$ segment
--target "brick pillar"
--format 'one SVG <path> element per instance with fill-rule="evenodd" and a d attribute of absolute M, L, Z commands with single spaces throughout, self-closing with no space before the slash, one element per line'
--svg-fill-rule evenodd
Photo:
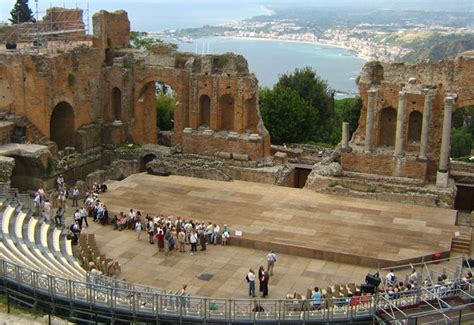
<path fill-rule="evenodd" d="M 350 132 L 349 123 L 347 122 L 343 122 L 342 127 L 342 132 L 341 149 L 344 151 L 349 151 L 349 136 Z"/>
<path fill-rule="evenodd" d="M 423 115 L 420 146 L 419 159 L 423 160 L 427 160 L 428 143 L 429 137 L 430 118 L 432 106 L 432 94 L 425 90 L 424 108 Z"/>
<path fill-rule="evenodd" d="M 451 96 L 446 96 L 444 102 L 444 113 L 443 126 L 441 148 L 436 183 L 436 185 L 440 187 L 447 187 L 448 183 L 449 174 L 448 173 L 448 166 L 450 154 L 451 144 L 450 142 L 451 140 L 452 114 L 454 102 L 454 98 Z"/>
<path fill-rule="evenodd" d="M 395 156 L 399 156 L 399 157 L 403 155 L 404 130 L 404 126 L 405 114 L 406 108 L 407 96 L 406 92 L 400 90 L 399 94 L 399 98 L 397 116 L 396 134 L 395 151 Z"/>
<path fill-rule="evenodd" d="M 370 153 L 372 151 L 373 147 L 373 136 L 374 118 L 376 102 L 377 92 L 376 90 L 370 90 L 369 89 L 368 94 L 367 118 L 366 124 L 365 145 L 364 150 L 366 153 Z"/>

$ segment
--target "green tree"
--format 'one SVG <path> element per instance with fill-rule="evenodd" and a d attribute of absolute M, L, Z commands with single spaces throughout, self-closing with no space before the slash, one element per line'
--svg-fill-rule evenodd
<path fill-rule="evenodd" d="M 472 136 L 470 132 L 465 128 L 454 128 L 452 132 L 452 138 L 451 155 L 453 158 L 457 158 L 465 156 L 470 155 L 472 146 Z"/>
<path fill-rule="evenodd" d="M 350 126 L 350 135 L 357 130 L 362 106 L 362 99 L 358 96 L 353 98 L 346 98 L 335 101 L 335 109 L 339 128 L 341 128 L 343 122 L 348 122 Z"/>
<path fill-rule="evenodd" d="M 160 130 L 168 131 L 173 129 L 174 123 L 173 118 L 174 120 L 174 111 L 176 103 L 176 94 L 173 92 L 164 93 L 162 92 L 157 92 L 156 102 L 157 116 L 157 125 Z"/>
<path fill-rule="evenodd" d="M 273 90 L 266 88 L 260 90 L 260 107 L 263 119 L 266 126 L 269 130 L 273 143 L 279 144 L 286 143 L 297 143 L 309 141 L 314 133 L 318 118 L 317 113 L 309 103 L 301 97 L 296 90 L 283 87 L 275 87 Z"/>
<path fill-rule="evenodd" d="M 159 44 L 165 44 L 162 40 L 150 37 L 148 37 L 148 33 L 146 32 L 131 31 L 130 36 L 130 41 L 132 48 L 150 50 L 154 45 Z M 166 45 L 170 46 L 175 49 L 179 48 L 178 47 L 177 44 L 171 43 L 165 43 L 167 44 Z"/>
<path fill-rule="evenodd" d="M 9 19 L 12 24 L 24 23 L 25 22 L 31 21 L 33 17 L 31 9 L 30 9 L 28 4 L 28 0 L 17 0 L 13 8 L 10 13 L 11 17 L 10 19 Z"/>
<path fill-rule="evenodd" d="M 335 140 L 333 131 L 335 114 L 334 105 L 334 91 L 329 88 L 327 82 L 318 77 L 315 71 L 311 67 L 306 67 L 302 69 L 296 69 L 293 73 L 281 75 L 275 87 L 278 88 L 286 88 L 294 91 L 315 110 L 317 118 L 316 127 L 313 134 L 308 138 L 314 141 L 334 144 Z"/>

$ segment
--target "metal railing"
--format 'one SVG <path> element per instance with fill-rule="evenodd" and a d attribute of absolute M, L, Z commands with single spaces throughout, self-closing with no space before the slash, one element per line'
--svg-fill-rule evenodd
<path fill-rule="evenodd" d="M 113 282 L 112 286 L 64 279 L 23 267 L 5 260 L 0 260 L 0 276 L 3 281 L 3 286 L 11 291 L 16 288 L 24 294 L 28 290 L 33 298 L 38 294 L 47 295 L 57 300 L 63 300 L 75 304 L 84 304 L 90 306 L 90 310 L 107 310 L 119 313 L 128 313 L 134 317 L 148 317 L 153 320 L 160 317 L 186 319 L 201 321 L 210 321 L 214 320 L 230 322 L 247 321 L 278 321 L 282 320 L 295 321 L 350 321 L 356 319 L 371 319 L 374 312 L 374 297 L 367 297 L 363 300 L 354 298 L 321 299 L 321 304 L 315 307 L 310 299 L 269 300 L 271 299 L 219 299 L 152 292 L 144 287 L 134 285 L 130 288 L 142 291 L 135 291 L 119 287 L 126 282 L 121 281 Z"/>
<path fill-rule="evenodd" d="M 462 275 L 464 257 L 460 257 L 459 262 L 455 259 L 449 259 L 457 263 L 456 270 L 444 269 L 441 273 L 450 275 L 449 286 L 444 289 L 436 286 L 432 280 L 427 286 L 420 286 L 415 290 L 399 293 L 395 296 L 380 294 L 373 296 L 362 296 L 331 298 L 323 298 L 316 306 L 311 299 L 221 299 L 205 297 L 181 296 L 161 289 L 135 284 L 94 273 L 88 273 L 86 282 L 82 282 L 58 277 L 22 266 L 0 258 L 0 284 L 6 296 L 18 294 L 16 300 L 26 304 L 25 299 L 34 300 L 33 306 L 37 306 L 39 297 L 49 297 L 52 302 L 63 301 L 71 313 L 79 306 L 88 306 L 87 310 L 97 315 L 103 313 L 108 314 L 127 315 L 134 319 L 143 318 L 151 320 L 176 318 L 181 320 L 185 319 L 198 322 L 208 321 L 239 322 L 279 321 L 296 322 L 341 322 L 372 319 L 376 316 L 388 315 L 391 320 L 398 322 L 397 318 L 413 318 L 401 310 L 408 306 L 415 306 L 422 302 L 433 307 L 438 312 L 451 307 L 447 302 L 448 298 L 457 297 L 467 300 L 465 306 L 471 305 L 474 300 L 474 289 L 472 284 L 464 281 Z M 33 208 L 31 197 L 20 194 L 6 184 L 0 183 L 0 194 L 12 203 L 19 203 L 25 208 Z M 441 272 L 428 269 L 432 262 L 393 268 L 399 270 L 414 266 L 421 269 L 420 279 L 424 274 L 431 277 Z"/>

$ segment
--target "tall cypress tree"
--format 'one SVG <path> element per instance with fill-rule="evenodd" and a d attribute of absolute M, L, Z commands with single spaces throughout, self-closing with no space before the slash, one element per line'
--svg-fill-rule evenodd
<path fill-rule="evenodd" d="M 17 0 L 13 8 L 10 13 L 11 15 L 10 22 L 13 24 L 21 23 L 30 21 L 33 17 L 32 11 L 31 10 L 28 5 L 28 0 Z"/>

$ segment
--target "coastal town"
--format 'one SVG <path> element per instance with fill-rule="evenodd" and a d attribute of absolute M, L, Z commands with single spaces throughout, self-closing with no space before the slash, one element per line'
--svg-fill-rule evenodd
<path fill-rule="evenodd" d="M 356 55 L 366 60 L 380 60 L 388 62 L 401 61 L 420 47 L 426 47 L 430 45 L 432 36 L 444 36 L 448 40 L 464 39 L 474 35 L 474 27 L 449 25 L 442 25 L 436 22 L 430 21 L 415 24 L 405 21 L 395 22 L 388 20 L 381 23 L 352 22 L 317 25 L 302 18 L 286 18 L 282 13 L 275 16 L 261 16 L 245 20 L 233 21 L 217 25 L 191 29 L 171 30 L 159 33 L 168 37 L 174 38 L 180 41 L 184 39 L 189 43 L 193 38 L 208 37 L 219 37 L 303 42 L 334 46 L 348 49 Z"/>

